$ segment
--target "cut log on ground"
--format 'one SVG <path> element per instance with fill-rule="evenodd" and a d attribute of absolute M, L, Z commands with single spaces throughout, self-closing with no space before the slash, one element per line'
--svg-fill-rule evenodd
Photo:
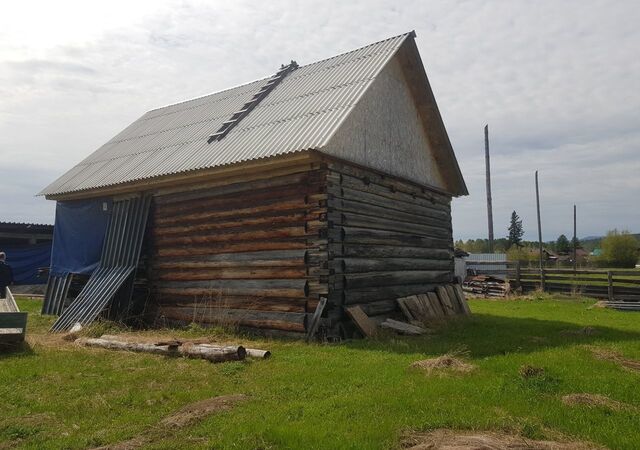
<path fill-rule="evenodd" d="M 81 338 L 74 341 L 83 346 L 115 350 L 148 353 L 174 357 L 181 356 L 183 357 L 204 359 L 213 362 L 219 362 L 244 360 L 246 356 L 246 351 L 244 347 L 240 346 L 216 346 L 209 344 L 189 344 L 177 345 L 170 343 L 163 345 L 159 345 L 152 343 L 140 343 L 98 338 Z"/>

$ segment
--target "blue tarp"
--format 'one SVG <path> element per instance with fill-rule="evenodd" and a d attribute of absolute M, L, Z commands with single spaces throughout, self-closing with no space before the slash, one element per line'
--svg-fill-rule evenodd
<path fill-rule="evenodd" d="M 61 276 L 68 273 L 91 274 L 96 267 L 100 259 L 104 239 L 112 208 L 110 199 L 92 199 L 90 200 L 66 201 L 57 201 L 51 264 L 51 275 Z"/>
<path fill-rule="evenodd" d="M 7 263 L 11 266 L 14 276 L 14 281 L 16 285 L 22 285 L 43 284 L 47 281 L 46 276 L 42 278 L 38 278 L 38 269 L 48 267 L 51 259 L 51 251 L 52 247 L 51 242 L 41 243 L 40 244 L 6 247 L 2 249 L 6 254 L 7 258 Z"/>

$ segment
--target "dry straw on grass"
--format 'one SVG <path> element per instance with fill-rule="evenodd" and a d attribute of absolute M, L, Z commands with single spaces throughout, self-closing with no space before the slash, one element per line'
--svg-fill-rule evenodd
<path fill-rule="evenodd" d="M 584 393 L 577 393 L 563 396 L 561 401 L 568 406 L 584 406 L 592 408 L 595 407 L 600 407 L 609 409 L 614 411 L 633 410 L 636 408 L 631 405 L 611 399 L 603 395 Z"/>
<path fill-rule="evenodd" d="M 402 447 L 413 450 L 443 449 L 458 450 L 508 450 L 523 449 L 532 450 L 584 450 L 601 448 L 589 443 L 577 442 L 543 441 L 527 439 L 521 436 L 492 432 L 466 431 L 458 431 L 441 429 L 426 433 L 417 433 L 410 436 L 402 442 Z"/>
<path fill-rule="evenodd" d="M 623 357 L 620 353 L 610 350 L 595 347 L 591 347 L 590 349 L 596 359 L 613 362 L 622 367 L 628 370 L 635 372 L 640 372 L 640 361 Z"/>
<path fill-rule="evenodd" d="M 435 358 L 427 359 L 414 362 L 410 366 L 411 368 L 423 370 L 428 374 L 438 371 L 451 371 L 463 373 L 469 373 L 477 367 L 472 364 L 465 362 L 462 357 L 468 357 L 468 352 L 462 351 L 454 351 Z"/>

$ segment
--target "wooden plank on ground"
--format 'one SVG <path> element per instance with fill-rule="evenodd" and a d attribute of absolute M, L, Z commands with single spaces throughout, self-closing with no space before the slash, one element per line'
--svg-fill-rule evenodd
<path fill-rule="evenodd" d="M 327 297 L 322 297 L 319 302 L 313 315 L 310 322 L 306 338 L 307 343 L 311 339 L 312 339 L 316 332 L 318 328 L 320 321 L 322 313 L 326 305 L 327 301 Z"/>
<path fill-rule="evenodd" d="M 459 284 L 457 284 L 453 286 L 454 290 L 459 301 L 462 306 L 464 313 L 465 314 L 470 316 L 471 312 L 465 297 L 464 292 L 462 288 Z"/>
<path fill-rule="evenodd" d="M 380 326 L 384 328 L 391 329 L 400 333 L 410 335 L 418 335 L 425 334 L 427 330 L 423 328 L 413 325 L 391 319 L 386 319 Z"/>
<path fill-rule="evenodd" d="M 427 319 L 436 317 L 436 315 L 435 311 L 432 307 L 428 298 L 427 294 L 421 294 L 417 296 L 417 297 L 421 305 Z"/>
<path fill-rule="evenodd" d="M 351 307 L 345 308 L 347 315 L 351 318 L 358 328 L 364 335 L 368 337 L 372 336 L 376 334 L 376 326 L 374 322 L 366 315 L 360 306 L 353 306 Z"/>

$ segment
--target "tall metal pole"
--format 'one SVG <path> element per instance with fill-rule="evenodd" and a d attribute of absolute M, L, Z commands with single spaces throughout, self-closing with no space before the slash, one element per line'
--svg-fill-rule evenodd
<path fill-rule="evenodd" d="M 576 206 L 574 203 L 573 210 L 573 266 L 574 276 L 575 276 L 577 269 L 577 228 L 576 224 L 577 220 Z"/>
<path fill-rule="evenodd" d="M 545 282 L 543 270 L 543 247 L 542 242 L 541 221 L 540 208 L 539 191 L 538 172 L 536 169 L 535 176 L 536 197 L 537 215 L 538 234 L 539 248 L 539 266 L 541 282 L 541 286 L 543 291 L 545 290 Z"/>
<path fill-rule="evenodd" d="M 488 224 L 489 253 L 493 253 L 494 243 L 493 218 L 492 213 L 492 203 L 491 186 L 490 163 L 489 145 L 488 128 L 488 124 L 484 127 L 485 147 L 485 153 L 486 175 L 486 186 L 487 202 Z"/>

